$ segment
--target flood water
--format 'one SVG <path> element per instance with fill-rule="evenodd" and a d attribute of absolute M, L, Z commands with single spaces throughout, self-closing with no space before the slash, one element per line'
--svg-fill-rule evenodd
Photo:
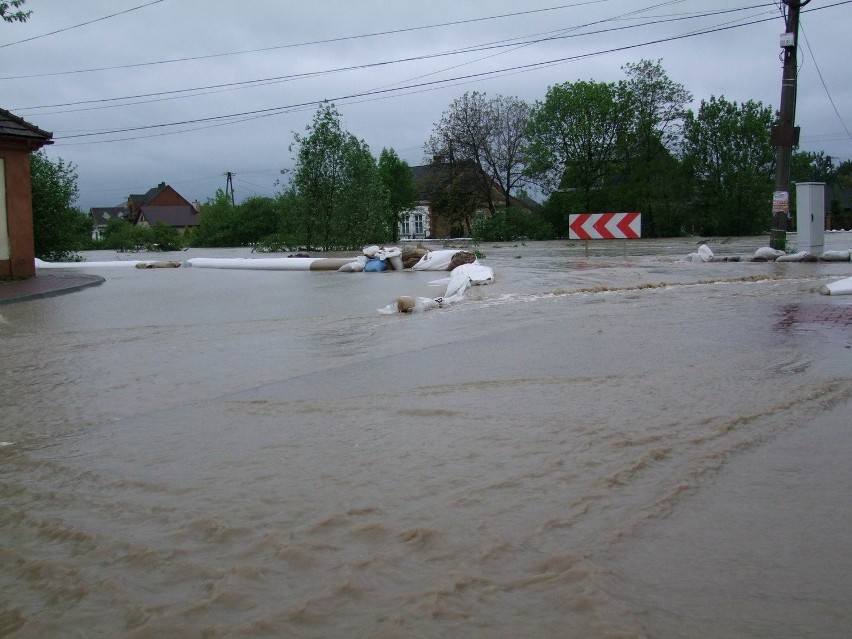
<path fill-rule="evenodd" d="M 400 295 L 441 296 L 440 273 L 339 273 L 111 268 L 93 269 L 106 283 L 67 295 L 0 306 L 0 637 L 333 637 L 848 637 L 852 631 L 852 417 L 852 296 L 820 296 L 820 285 L 852 274 L 848 263 L 688 263 L 682 257 L 698 247 L 693 239 L 597 244 L 554 242 L 479 246 L 497 281 L 471 290 L 457 305 L 421 314 L 384 316 L 376 312 Z M 751 255 L 767 238 L 707 241 L 717 255 Z M 239 249 L 151 255 L 155 259 L 251 255 Z M 826 235 L 827 249 L 852 248 L 852 233 Z M 114 259 L 114 253 L 96 252 L 88 260 Z"/>

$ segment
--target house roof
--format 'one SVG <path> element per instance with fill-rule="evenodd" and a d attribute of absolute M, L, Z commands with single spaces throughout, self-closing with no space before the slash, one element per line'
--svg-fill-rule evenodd
<path fill-rule="evenodd" d="M 105 226 L 110 219 L 123 219 L 126 215 L 126 209 L 122 206 L 117 206 L 113 207 L 94 207 L 89 209 L 90 216 L 93 218 L 97 226 Z"/>
<path fill-rule="evenodd" d="M 198 214 L 191 205 L 165 206 L 151 206 L 143 205 L 140 209 L 140 216 L 152 225 L 157 222 L 162 222 L 174 227 L 198 226 Z"/>
<path fill-rule="evenodd" d="M 165 182 L 161 182 L 159 185 L 150 189 L 145 194 L 131 194 L 128 196 L 128 200 L 133 206 L 140 207 L 146 204 L 152 200 L 164 190 L 168 187 Z"/>
<path fill-rule="evenodd" d="M 43 130 L 27 122 L 23 119 L 3 109 L 0 109 L 0 138 L 11 138 L 31 142 L 35 142 L 39 146 L 47 144 L 52 144 L 52 133 Z"/>
<path fill-rule="evenodd" d="M 413 179 L 416 185 L 418 201 L 429 201 L 431 197 L 431 192 L 442 177 L 446 175 L 445 171 L 475 168 L 475 164 L 470 163 L 466 164 L 430 164 L 411 167 Z M 543 206 L 528 196 L 519 197 L 512 195 L 513 205 L 532 210 L 539 209 Z M 491 180 L 495 191 L 503 192 L 495 181 Z"/>

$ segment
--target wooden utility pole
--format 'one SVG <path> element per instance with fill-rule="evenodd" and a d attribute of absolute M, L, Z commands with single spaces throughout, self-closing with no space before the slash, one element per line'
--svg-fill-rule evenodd
<path fill-rule="evenodd" d="M 786 229 L 790 206 L 791 167 L 792 149 L 799 144 L 799 127 L 795 127 L 795 116 L 797 81 L 797 52 L 800 9 L 811 0 L 783 0 L 785 11 L 785 32 L 781 37 L 781 46 L 783 50 L 783 67 L 781 101 L 778 121 L 771 129 L 771 141 L 777 149 L 775 177 L 775 191 L 773 198 L 770 243 L 771 248 L 782 250 L 786 249 Z"/>

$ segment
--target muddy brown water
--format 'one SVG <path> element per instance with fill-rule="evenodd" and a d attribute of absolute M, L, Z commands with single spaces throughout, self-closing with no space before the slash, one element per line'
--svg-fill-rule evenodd
<path fill-rule="evenodd" d="M 0 324 L 0 637 L 846 637 L 852 627 L 852 536 L 852 433 L 852 296 L 820 297 L 819 285 L 852 274 L 849 264 L 686 263 L 681 258 L 698 247 L 684 239 L 616 244 L 594 245 L 588 258 L 581 245 L 556 242 L 480 246 L 497 282 L 472 289 L 459 305 L 418 315 L 381 316 L 375 311 L 402 295 L 441 296 L 436 273 L 351 274 L 180 269 L 96 269 L 106 283 L 73 294 L 3 306 Z M 750 255 L 766 238 L 707 241 L 718 255 Z M 154 259 L 250 254 L 231 250 L 172 254 Z M 827 249 L 852 247 L 852 234 L 830 234 Z M 100 251 L 85 257 L 99 261 L 116 257 Z"/>

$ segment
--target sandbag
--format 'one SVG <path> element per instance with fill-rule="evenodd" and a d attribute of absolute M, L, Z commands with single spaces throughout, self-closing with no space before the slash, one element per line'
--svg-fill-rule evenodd
<path fill-rule="evenodd" d="M 809 261 L 810 255 L 807 251 L 799 251 L 799 252 L 791 254 L 782 255 L 776 258 L 775 262 L 796 262 Z"/>
<path fill-rule="evenodd" d="M 400 249 L 396 247 L 386 247 L 388 248 L 383 248 L 376 252 L 375 257 L 384 260 L 395 270 L 403 270 L 404 267 L 402 257 L 401 258 L 402 253 Z"/>
<path fill-rule="evenodd" d="M 476 254 L 469 251 L 460 250 L 456 254 L 452 256 L 448 270 L 453 270 L 459 266 L 466 264 L 473 264 L 477 259 Z"/>
<path fill-rule="evenodd" d="M 825 251 L 820 257 L 821 260 L 826 261 L 850 261 L 852 258 L 852 249 L 842 251 Z"/>
<path fill-rule="evenodd" d="M 452 271 L 447 287 L 444 299 L 453 299 L 460 298 L 470 286 L 488 284 L 492 283 L 494 277 L 492 268 L 477 264 L 463 264 Z"/>
<path fill-rule="evenodd" d="M 376 258 L 372 258 L 367 260 L 366 264 L 364 266 L 364 272 L 384 272 L 387 268 L 387 264 L 384 260 Z"/>
<path fill-rule="evenodd" d="M 345 264 L 338 269 L 339 272 L 360 272 L 364 271 L 367 260 L 366 256 L 360 256 L 352 261 Z"/>
<path fill-rule="evenodd" d="M 774 249 L 770 247 L 760 247 L 755 251 L 754 258 L 755 260 L 774 261 L 779 257 L 785 255 L 785 252 L 780 250 Z"/>

